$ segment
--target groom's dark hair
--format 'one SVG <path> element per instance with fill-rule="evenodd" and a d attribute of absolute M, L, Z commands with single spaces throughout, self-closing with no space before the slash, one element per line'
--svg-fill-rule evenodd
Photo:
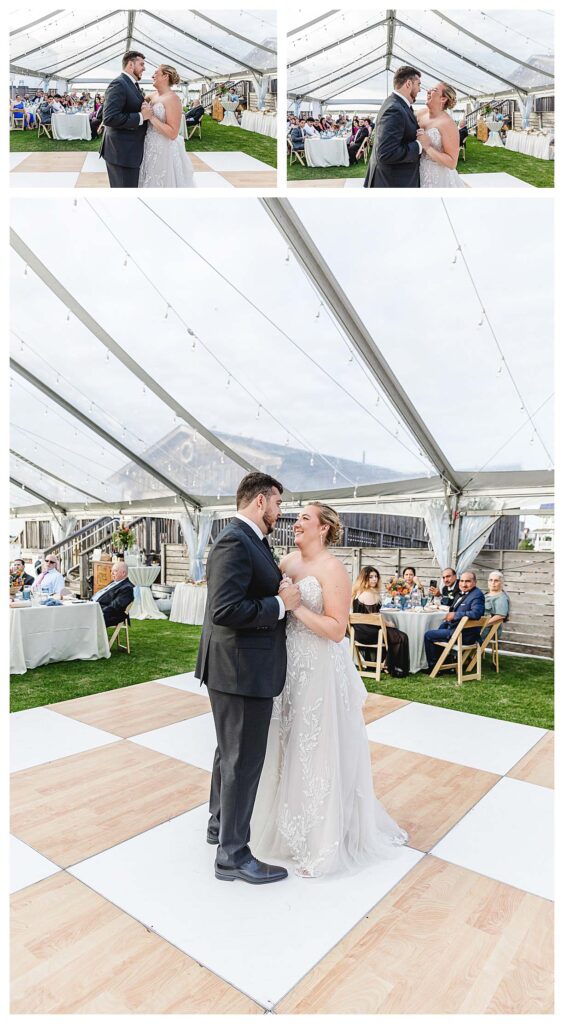
<path fill-rule="evenodd" d="M 246 475 L 241 481 L 237 490 L 236 499 L 237 510 L 250 504 L 258 494 L 263 494 L 267 498 L 275 487 L 282 495 L 283 491 L 283 485 L 270 475 L 259 472 L 253 472 Z"/>
<path fill-rule="evenodd" d="M 410 79 L 417 77 L 421 78 L 421 72 L 412 66 L 402 66 L 394 73 L 393 84 L 394 89 L 399 89 Z"/>
<path fill-rule="evenodd" d="M 122 68 L 125 68 L 130 61 L 134 60 L 139 57 L 145 59 L 145 55 L 139 51 L 132 50 L 128 50 L 124 55 L 122 59 Z"/>

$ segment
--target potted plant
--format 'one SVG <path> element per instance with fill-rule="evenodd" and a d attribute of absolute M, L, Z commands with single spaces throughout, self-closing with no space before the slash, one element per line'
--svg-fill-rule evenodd
<path fill-rule="evenodd" d="M 112 534 L 112 544 L 116 553 L 123 553 L 133 547 L 135 543 L 135 535 L 133 530 L 128 526 L 122 522 L 116 530 Z"/>

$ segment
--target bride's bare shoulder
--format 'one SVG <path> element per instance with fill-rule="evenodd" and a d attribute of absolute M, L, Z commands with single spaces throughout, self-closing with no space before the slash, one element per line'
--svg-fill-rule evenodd
<path fill-rule="evenodd" d="M 344 564 L 338 557 L 332 555 L 321 563 L 319 568 L 320 582 L 339 587 L 351 587 L 350 578 L 347 570 Z"/>

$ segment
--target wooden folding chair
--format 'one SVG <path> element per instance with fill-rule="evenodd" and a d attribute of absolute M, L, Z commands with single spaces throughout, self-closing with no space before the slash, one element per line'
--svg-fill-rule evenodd
<path fill-rule="evenodd" d="M 188 142 L 197 131 L 200 139 L 202 139 L 201 126 L 201 118 L 196 124 L 192 125 L 187 125 L 187 129 L 190 129 L 187 136 L 187 140 Z"/>
<path fill-rule="evenodd" d="M 465 153 L 466 155 L 465 143 L 462 143 L 459 148 L 459 158 L 462 157 L 462 159 L 465 163 Z"/>
<path fill-rule="evenodd" d="M 302 151 L 295 150 L 290 139 L 287 139 L 288 154 L 290 159 L 290 167 L 296 158 L 302 166 L 306 166 L 303 158 L 302 157 Z"/>
<path fill-rule="evenodd" d="M 110 651 L 115 642 L 119 649 L 126 650 L 129 655 L 130 653 L 129 626 L 129 610 L 134 602 L 131 602 L 125 610 L 124 616 L 124 620 L 116 625 L 109 640 L 109 645 Z M 120 635 L 123 629 L 125 631 L 126 643 L 124 644 L 120 643 Z"/>
<path fill-rule="evenodd" d="M 384 664 L 384 658 L 388 648 L 386 626 L 384 619 L 379 613 L 366 614 L 360 613 L 351 613 L 348 620 L 352 657 L 360 672 L 364 676 L 374 679 L 379 682 Z M 380 627 L 376 644 L 361 643 L 355 639 L 354 626 L 363 625 Z M 364 657 L 363 650 L 376 650 L 376 662 L 367 662 Z"/>
<path fill-rule="evenodd" d="M 439 672 L 455 669 L 457 673 L 457 685 L 461 685 L 463 681 L 481 680 L 481 658 L 482 652 L 481 645 L 479 640 L 469 644 L 463 644 L 462 634 L 465 629 L 482 627 L 484 617 L 479 620 L 470 620 L 468 616 L 464 616 L 452 634 L 448 641 L 435 641 L 435 645 L 444 649 L 430 674 L 430 678 L 436 678 Z M 472 673 L 464 667 L 472 651 L 476 656 L 476 672 Z"/>
<path fill-rule="evenodd" d="M 43 132 L 48 138 L 52 139 L 52 127 L 50 123 L 43 123 L 38 116 L 38 132 L 37 134 L 38 140 Z"/>
<path fill-rule="evenodd" d="M 356 160 L 358 161 L 362 158 L 366 164 L 368 159 L 369 137 L 368 135 L 363 141 L 359 149 L 356 154 Z"/>
<path fill-rule="evenodd" d="M 481 621 L 483 626 L 487 631 L 480 643 L 481 653 L 481 658 L 485 659 L 487 646 L 491 647 L 492 662 L 494 666 L 496 673 L 499 673 L 499 644 L 498 633 L 502 622 L 498 621 L 490 623 L 491 616 L 485 614 Z M 468 663 L 467 670 L 472 671 L 476 663 L 476 653 L 473 653 Z"/>
<path fill-rule="evenodd" d="M 24 131 L 26 127 L 25 122 L 25 114 L 23 110 L 21 111 L 11 112 L 11 130 L 20 131 Z"/>

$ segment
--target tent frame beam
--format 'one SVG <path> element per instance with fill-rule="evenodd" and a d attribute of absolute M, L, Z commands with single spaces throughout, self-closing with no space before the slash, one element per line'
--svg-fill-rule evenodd
<path fill-rule="evenodd" d="M 82 64 L 87 64 L 92 58 L 96 56 L 96 64 L 90 64 L 84 73 L 86 73 L 94 67 L 103 65 L 113 58 L 114 54 L 109 58 L 100 59 L 100 55 L 119 46 L 119 48 L 116 53 L 120 52 L 126 38 L 123 34 L 120 39 L 115 39 L 107 45 L 99 48 L 95 54 L 91 53 L 84 57 L 80 57 L 76 59 L 71 59 L 65 64 L 64 69 L 67 80 L 72 82 L 75 74 L 80 74 L 80 71 L 76 72 L 70 70 Z M 44 73 L 50 77 L 59 77 L 56 71 L 45 69 Z"/>
<path fill-rule="evenodd" d="M 312 80 L 311 82 L 296 86 L 288 95 L 295 96 L 297 95 L 308 96 L 312 86 L 316 86 L 316 91 L 321 91 L 326 88 L 330 88 L 334 82 L 352 75 L 378 61 L 386 58 L 387 54 L 384 52 L 354 69 L 350 71 L 346 71 L 342 74 L 332 76 L 327 74 L 321 76 L 317 79 Z M 315 85 L 320 82 L 325 78 L 330 78 L 324 85 Z M 371 53 L 375 53 L 379 49 L 387 44 L 380 44 L 380 47 L 376 47 Z M 353 65 L 359 58 L 349 62 Z"/>
<path fill-rule="evenodd" d="M 42 80 L 46 77 L 44 71 L 31 69 L 23 66 L 10 63 L 10 73 L 15 74 L 20 74 L 37 78 Z M 65 75 L 61 74 L 47 77 L 54 77 L 67 83 L 70 81 Z"/>
<path fill-rule="evenodd" d="M 103 16 L 95 19 L 69 31 L 53 39 L 47 41 L 40 45 L 13 58 L 14 62 L 33 54 L 52 46 L 66 39 L 95 25 L 100 24 L 109 19 L 115 17 L 117 11 L 113 11 Z"/>
<path fill-rule="evenodd" d="M 67 515 L 68 509 L 52 501 L 42 494 L 34 489 L 22 483 L 15 478 L 11 476 L 9 477 L 10 483 L 26 493 L 30 494 L 42 501 L 49 509 L 53 510 L 57 509 L 62 515 Z"/>
<path fill-rule="evenodd" d="M 50 12 L 50 13 L 39 18 L 34 21 L 14 30 L 9 33 L 10 37 L 20 34 L 38 25 L 55 17 L 59 14 L 64 13 L 64 9 L 60 9 Z"/>
<path fill-rule="evenodd" d="M 431 462 L 455 492 L 462 492 L 462 483 L 384 358 L 367 329 L 287 199 L 264 199 L 260 200 L 286 242 L 292 249 L 303 269 L 364 362 L 387 395 L 400 417 Z"/>
<path fill-rule="evenodd" d="M 319 23 L 335 15 L 340 13 L 340 9 L 334 9 L 326 12 L 308 22 L 301 25 L 291 30 L 287 33 L 288 37 L 295 35 L 310 28 Z"/>
<path fill-rule="evenodd" d="M 21 454 L 10 447 L 10 454 L 20 461 L 35 469 L 41 474 L 48 476 L 62 484 L 91 498 L 98 502 L 103 502 L 104 499 L 97 495 L 91 493 L 61 477 L 46 469 Z"/>
<path fill-rule="evenodd" d="M 441 11 L 433 10 L 432 12 L 456 30 L 497 53 L 507 59 L 523 67 L 554 80 L 554 75 L 549 72 L 545 72 L 541 69 L 518 58 L 504 51 L 470 31 L 454 21 Z"/>
<path fill-rule="evenodd" d="M 209 442 L 211 446 L 237 464 L 247 472 L 254 472 L 258 470 L 238 453 L 220 440 L 215 434 L 210 431 L 151 377 L 101 326 L 78 302 L 64 286 L 49 270 L 12 228 L 10 234 L 11 245 L 20 257 L 49 289 L 65 306 L 123 365 L 170 409 L 178 417 L 184 420 L 203 437 Z M 176 491 L 176 484 L 170 488 Z"/>
<path fill-rule="evenodd" d="M 146 35 L 137 27 L 136 31 L 137 37 L 141 40 L 139 45 L 161 56 L 172 58 L 184 68 L 189 70 L 198 78 L 203 78 L 207 73 L 213 77 L 218 77 L 214 71 L 206 68 L 202 70 L 198 67 L 193 67 L 188 61 L 165 46 L 159 46 L 158 50 Z M 191 80 L 186 79 L 187 82 Z"/>
<path fill-rule="evenodd" d="M 96 423 L 16 361 L 10 358 L 10 368 L 47 397 L 51 401 L 62 408 L 66 412 L 104 440 L 110 446 L 117 449 L 127 458 L 134 462 L 149 475 L 157 480 L 168 490 L 180 497 L 194 508 L 200 509 L 201 505 L 192 495 L 185 491 L 138 455 Z"/>
<path fill-rule="evenodd" d="M 207 49 L 217 53 L 229 60 L 234 62 L 236 66 L 243 67 L 258 74 L 264 74 L 265 72 L 239 59 L 233 55 L 201 39 L 161 18 L 148 10 L 142 9 L 138 13 L 145 15 L 163 25 L 174 30 Z"/>
<path fill-rule="evenodd" d="M 288 69 L 292 68 L 305 62 L 340 45 L 359 38 L 365 34 L 381 26 L 386 25 L 388 19 L 384 18 L 377 22 L 365 27 L 365 28 L 351 34 L 323 47 L 316 51 L 309 53 L 303 57 L 292 62 L 288 63 Z"/>
<path fill-rule="evenodd" d="M 126 52 L 132 48 L 133 34 L 135 22 L 136 14 L 137 13 L 135 10 L 131 9 L 128 14 L 127 31 Z"/>
<path fill-rule="evenodd" d="M 253 40 L 246 37 L 238 33 L 231 29 L 227 29 L 218 22 L 210 18 L 199 10 L 192 9 L 191 13 L 211 25 L 227 34 L 228 36 L 236 38 L 256 48 L 272 54 L 276 57 L 277 53 L 276 49 L 262 45 Z"/>
<path fill-rule="evenodd" d="M 95 53 L 101 52 L 101 45 L 107 43 L 117 42 L 116 37 L 123 35 L 124 28 L 120 28 L 109 36 L 95 44 L 90 45 L 83 50 L 79 51 L 71 58 L 66 58 L 44 68 L 43 72 L 45 76 L 54 77 L 58 77 L 57 73 L 59 68 L 66 69 L 80 62 L 79 58 L 83 58 L 85 62 L 95 56 Z M 95 52 L 90 51 L 95 50 Z"/>
<path fill-rule="evenodd" d="M 388 25 L 387 30 L 387 46 L 386 67 L 386 71 L 390 71 L 390 63 L 392 58 L 395 34 L 395 16 L 396 12 L 395 9 L 389 9 L 387 12 Z"/>

